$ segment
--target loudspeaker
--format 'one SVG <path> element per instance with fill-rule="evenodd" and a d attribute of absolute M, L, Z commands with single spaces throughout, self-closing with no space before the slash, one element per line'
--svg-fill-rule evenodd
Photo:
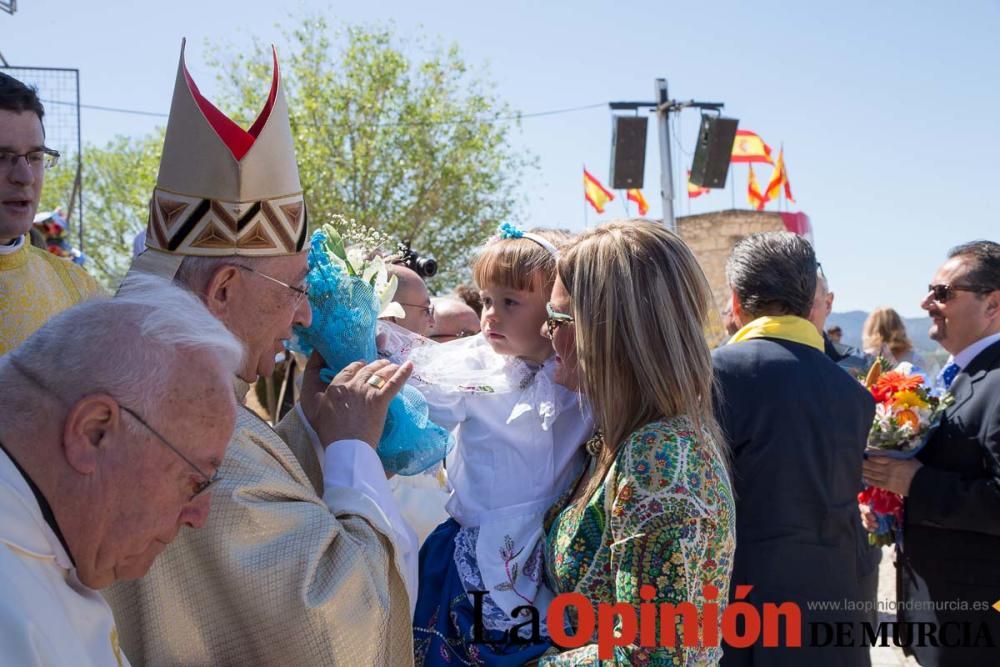
<path fill-rule="evenodd" d="M 739 120 L 703 114 L 689 180 L 693 185 L 711 188 L 725 188 L 734 141 Z"/>
<path fill-rule="evenodd" d="M 610 182 L 612 189 L 622 189 L 643 188 L 648 118 L 637 116 L 613 116 L 613 128 Z"/>

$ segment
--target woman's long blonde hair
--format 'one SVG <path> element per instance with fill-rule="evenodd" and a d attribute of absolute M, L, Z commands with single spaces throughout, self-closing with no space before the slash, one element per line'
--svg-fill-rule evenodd
<path fill-rule="evenodd" d="M 713 365 L 704 334 L 713 303 L 709 284 L 687 244 L 660 224 L 641 219 L 609 222 L 581 234 L 561 255 L 556 271 L 571 296 L 581 388 L 591 404 L 596 422 L 606 443 L 598 456 L 597 471 L 583 496 L 584 502 L 600 484 L 629 434 L 658 419 L 684 415 L 692 421 L 702 443 L 711 449 L 725 465 L 728 460 L 712 405 Z"/>
<path fill-rule="evenodd" d="M 892 308 L 884 307 L 874 310 L 866 319 L 863 326 L 863 347 L 865 351 L 869 351 L 878 355 L 885 346 L 897 361 L 914 349 L 912 343 L 908 337 L 903 321 L 899 314 Z"/>

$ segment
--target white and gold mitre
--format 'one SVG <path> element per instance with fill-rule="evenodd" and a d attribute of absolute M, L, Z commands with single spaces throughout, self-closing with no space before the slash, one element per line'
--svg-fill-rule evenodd
<path fill-rule="evenodd" d="M 307 233 L 307 219 L 277 57 L 273 49 L 273 77 L 266 103 L 249 130 L 245 130 L 203 97 L 186 67 L 183 43 L 156 186 L 150 204 L 145 251 L 136 263 L 158 265 L 154 273 L 173 273 L 183 257 L 270 256 L 297 254 L 303 250 Z"/>

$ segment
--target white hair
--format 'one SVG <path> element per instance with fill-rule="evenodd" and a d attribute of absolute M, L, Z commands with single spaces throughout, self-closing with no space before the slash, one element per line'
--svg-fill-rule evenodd
<path fill-rule="evenodd" d="M 174 279 L 175 283 L 180 284 L 198 294 L 205 292 L 207 285 L 218 269 L 228 266 L 243 265 L 259 270 L 265 270 L 271 257 L 245 256 L 228 256 L 214 257 L 186 256 L 181 262 Z"/>
<path fill-rule="evenodd" d="M 0 359 L 0 384 L 11 389 L 10 394 L 37 396 L 39 388 L 32 387 L 42 381 L 45 391 L 68 407 L 87 394 L 103 391 L 128 406 L 145 414 L 155 412 L 157 403 L 180 377 L 175 375 L 183 356 L 199 356 L 198 372 L 221 373 L 220 381 L 229 382 L 241 368 L 244 352 L 242 345 L 193 293 L 162 279 L 144 274 L 134 274 L 115 298 L 95 298 L 73 307 L 55 316 L 17 348 Z M 32 405 L 23 405 L 24 410 L 31 411 Z"/>

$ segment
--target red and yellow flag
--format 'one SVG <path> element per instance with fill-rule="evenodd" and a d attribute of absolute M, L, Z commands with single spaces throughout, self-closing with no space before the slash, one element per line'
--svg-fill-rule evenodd
<path fill-rule="evenodd" d="M 795 201 L 791 194 L 790 185 L 788 180 L 786 168 L 783 157 L 783 147 L 779 150 L 779 154 L 773 170 L 769 184 L 765 193 L 765 198 L 769 201 L 777 198 L 783 185 L 785 196 L 789 201 L 794 203 Z"/>
<path fill-rule="evenodd" d="M 690 180 L 691 173 L 689 169 L 687 172 L 687 191 L 688 197 L 692 199 L 701 196 L 701 195 L 710 193 L 710 189 L 706 187 L 694 185 Z"/>
<path fill-rule="evenodd" d="M 597 213 L 603 213 L 605 204 L 614 199 L 613 193 L 609 191 L 592 175 L 584 167 L 583 174 L 583 181 L 586 201 L 590 203 Z"/>
<path fill-rule="evenodd" d="M 649 206 L 640 189 L 629 189 L 627 192 L 627 199 L 635 203 L 638 206 L 639 216 L 645 216 L 649 210 Z"/>
<path fill-rule="evenodd" d="M 759 185 L 752 168 L 752 165 L 748 165 L 749 170 L 748 181 L 748 188 L 747 195 L 749 204 L 757 210 L 763 210 L 768 200 L 765 195 L 761 193 Z"/>
<path fill-rule="evenodd" d="M 731 162 L 742 162 L 751 163 L 756 162 L 773 164 L 771 156 L 771 148 L 754 132 L 747 130 L 737 130 L 731 157 Z"/>

